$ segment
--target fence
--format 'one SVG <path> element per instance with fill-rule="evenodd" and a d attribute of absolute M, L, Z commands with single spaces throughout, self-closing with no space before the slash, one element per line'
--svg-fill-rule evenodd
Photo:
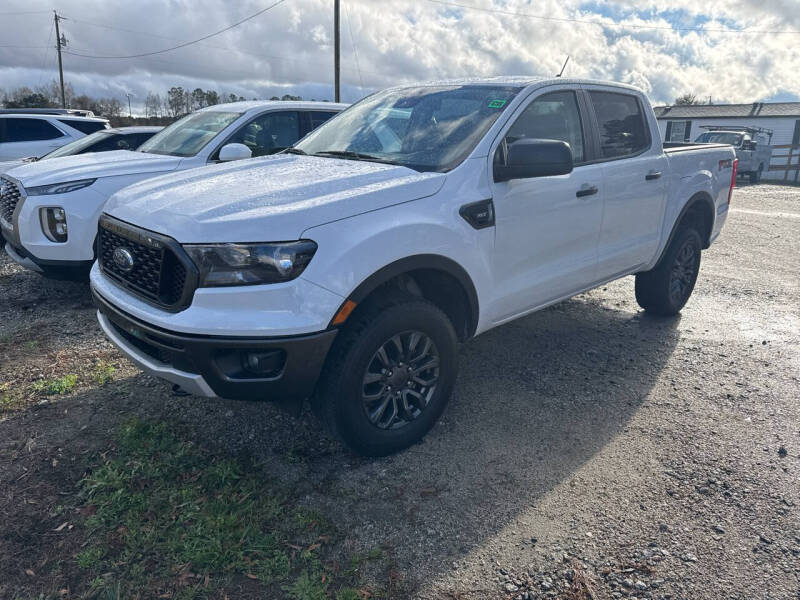
<path fill-rule="evenodd" d="M 773 153 L 771 162 L 769 167 L 769 171 L 774 172 L 783 172 L 783 178 L 778 177 L 774 179 L 770 177 L 771 180 L 800 183 L 800 144 L 789 144 L 785 145 L 777 145 L 773 146 Z M 793 171 L 793 175 L 789 174 Z M 775 152 L 781 152 L 780 154 Z"/>

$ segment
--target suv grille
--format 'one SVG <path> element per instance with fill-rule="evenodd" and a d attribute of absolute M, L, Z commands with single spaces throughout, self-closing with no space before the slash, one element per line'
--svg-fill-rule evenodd
<path fill-rule="evenodd" d="M 180 310 L 188 306 L 197 278 L 192 276 L 193 265 L 173 239 L 103 216 L 99 226 L 97 254 L 101 270 L 112 279 L 136 295 L 151 303 L 168 310 Z"/>
<path fill-rule="evenodd" d="M 21 197 L 20 191 L 16 183 L 4 177 L 0 177 L 0 218 L 10 226 L 12 223 L 12 216 Z"/>

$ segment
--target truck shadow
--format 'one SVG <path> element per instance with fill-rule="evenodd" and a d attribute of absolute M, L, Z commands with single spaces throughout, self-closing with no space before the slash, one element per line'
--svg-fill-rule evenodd
<path fill-rule="evenodd" d="M 225 402 L 210 410 L 223 412 L 227 419 L 198 419 L 209 438 L 249 454 L 282 480 L 294 486 L 295 493 L 339 523 L 350 544 L 362 550 L 384 545 L 404 572 L 410 594 L 432 576 L 448 571 L 451 564 L 499 533 L 520 514 L 531 509 L 550 490 L 568 479 L 622 430 L 646 398 L 679 340 L 678 319 L 655 319 L 631 310 L 617 309 L 599 291 L 560 304 L 487 333 L 466 344 L 462 349 L 459 380 L 447 411 L 423 443 L 394 456 L 376 460 L 363 459 L 326 440 L 317 423 L 307 415 L 299 423 L 290 424 L 270 405 Z M 537 533 L 528 531 L 526 541 Z"/>

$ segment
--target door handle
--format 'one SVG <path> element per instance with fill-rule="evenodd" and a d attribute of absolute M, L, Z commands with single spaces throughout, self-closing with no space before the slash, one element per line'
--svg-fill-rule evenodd
<path fill-rule="evenodd" d="M 576 197 L 583 197 L 593 195 L 598 193 L 598 188 L 594 184 L 590 186 L 585 186 L 580 189 L 576 192 Z"/>
<path fill-rule="evenodd" d="M 645 180 L 649 181 L 658 179 L 661 177 L 662 173 L 658 171 L 651 171 L 645 175 Z"/>

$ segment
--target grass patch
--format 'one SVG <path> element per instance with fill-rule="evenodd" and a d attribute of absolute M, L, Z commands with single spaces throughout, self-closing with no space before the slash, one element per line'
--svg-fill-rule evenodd
<path fill-rule="evenodd" d="M 32 384 L 32 390 L 37 393 L 41 393 L 47 395 L 62 395 L 70 393 L 74 390 L 78 380 L 78 376 L 74 374 L 68 374 L 59 378 L 45 379 L 37 381 Z"/>
<path fill-rule="evenodd" d="M 92 379 L 98 386 L 103 386 L 112 381 L 116 369 L 112 364 L 105 361 L 98 361 L 93 368 L 91 373 Z"/>
<path fill-rule="evenodd" d="M 166 597 L 186 599 L 224 596 L 224 590 L 238 581 L 262 586 L 263 597 L 285 597 L 294 600 L 350 599 L 360 597 L 352 586 L 358 582 L 351 574 L 339 572 L 332 560 L 327 560 L 335 532 L 322 515 L 293 506 L 289 497 L 253 469 L 234 460 L 212 456 L 180 436 L 168 424 L 133 420 L 123 425 L 118 433 L 116 450 L 105 457 L 81 483 L 91 544 L 76 556 L 78 566 L 91 572 L 88 595 L 99 597 Z"/>

